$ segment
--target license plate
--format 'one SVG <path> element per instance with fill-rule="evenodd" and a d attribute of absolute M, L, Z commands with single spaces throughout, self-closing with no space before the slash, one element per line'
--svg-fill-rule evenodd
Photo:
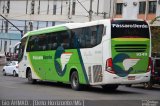
<path fill-rule="evenodd" d="M 128 76 L 128 80 L 135 80 L 135 76 Z"/>

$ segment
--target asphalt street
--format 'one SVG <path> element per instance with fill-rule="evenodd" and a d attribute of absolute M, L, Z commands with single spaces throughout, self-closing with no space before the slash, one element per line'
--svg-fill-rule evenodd
<path fill-rule="evenodd" d="M 0 74 L 0 100 L 81 100 L 85 101 L 84 104 L 86 104 L 89 102 L 92 106 L 94 105 L 96 106 L 96 103 L 101 103 L 101 105 L 105 105 L 106 101 L 109 101 L 106 103 L 120 104 L 127 101 L 126 105 L 130 104 L 130 106 L 135 106 L 137 102 L 138 103 L 142 104 L 141 102 L 145 100 L 160 100 L 160 86 L 156 84 L 152 90 L 148 90 L 144 89 L 142 85 L 136 85 L 132 87 L 119 86 L 119 87 L 116 91 L 112 92 L 107 92 L 102 90 L 102 88 L 98 86 L 94 87 L 87 87 L 85 90 L 81 91 L 75 91 L 71 89 L 70 85 L 57 83 L 49 82 L 39 82 L 36 84 L 31 84 L 27 83 L 27 79 L 23 79 L 18 77 L 8 76 L 3 76 L 1 71 Z M 0 66 L 0 70 L 2 70 L 2 66 Z"/>

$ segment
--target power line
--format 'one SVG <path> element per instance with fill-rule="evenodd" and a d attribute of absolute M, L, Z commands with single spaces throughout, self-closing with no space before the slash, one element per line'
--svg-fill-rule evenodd
<path fill-rule="evenodd" d="M 77 0 L 80 5 L 89 13 L 89 12 L 83 5 L 79 0 Z"/>

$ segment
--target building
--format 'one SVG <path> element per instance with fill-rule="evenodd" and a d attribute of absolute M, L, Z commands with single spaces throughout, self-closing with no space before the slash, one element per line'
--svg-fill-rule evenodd
<path fill-rule="evenodd" d="M 0 33 L 0 53 L 2 53 L 3 54 L 8 52 L 13 53 L 14 49 L 14 45 L 20 41 L 21 37 L 21 35 L 20 34 L 10 33 Z"/>
<path fill-rule="evenodd" d="M 114 0 L 0 0 L 0 14 L 2 15 L 17 27 L 25 33 L 29 31 L 60 24 L 64 23 L 73 22 L 85 22 L 91 20 L 96 20 L 100 19 L 109 18 L 113 16 L 113 12 L 114 12 L 113 8 Z M 3 18 L 1 16 L 0 18 L 0 30 L 1 36 L 7 36 L 7 37 L 11 36 L 15 34 L 20 34 L 20 31 L 19 31 Z M 9 42 L 5 39 L 4 38 L 2 42 L 3 46 L 6 46 L 5 42 Z M 10 52 L 10 49 L 2 49 L 4 53 L 5 52 Z M 3 48 L 7 48 L 5 47 L 3 47 Z M 7 47 L 8 48 L 8 44 Z"/>
<path fill-rule="evenodd" d="M 24 33 L 30 30 L 33 30 L 45 27 L 52 26 L 68 22 L 85 22 L 90 20 L 94 20 L 108 18 L 112 17 L 114 15 L 112 15 L 114 10 L 113 9 L 114 0 L 1 0 L 0 3 L 0 13 L 8 19 L 22 30 L 24 31 Z M 1 19 L 0 25 L 1 32 L 12 32 L 10 33 L 16 32 L 14 28 L 6 23 L 5 20 Z"/>
<path fill-rule="evenodd" d="M 149 22 L 150 22 L 156 18 L 156 17 L 160 16 L 160 0 L 116 0 L 116 10 L 115 17 L 118 18 L 125 18 L 129 19 L 127 18 L 134 19 L 143 19 L 148 21 Z M 159 21 L 160 19 L 152 24 L 155 26 L 160 26 L 160 22 Z"/>
<path fill-rule="evenodd" d="M 64 23 L 73 22 L 84 22 L 92 20 L 96 20 L 110 18 L 115 18 L 136 19 L 142 19 L 146 20 L 150 22 L 160 15 L 160 0 L 0 0 L 0 14 L 4 16 L 6 18 L 12 23 L 25 33 L 29 31 L 60 24 Z M 0 33 L 9 33 L 20 34 L 20 33 L 17 29 L 7 22 L 4 18 L 0 17 Z M 160 22 L 159 21 L 155 21 L 153 25 L 156 26 L 160 26 Z"/>

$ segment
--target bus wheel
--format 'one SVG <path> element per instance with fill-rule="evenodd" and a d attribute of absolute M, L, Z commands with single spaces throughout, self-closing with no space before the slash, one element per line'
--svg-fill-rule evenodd
<path fill-rule="evenodd" d="M 36 79 L 32 79 L 32 74 L 30 69 L 27 73 L 28 83 L 32 84 L 36 83 Z"/>
<path fill-rule="evenodd" d="M 126 87 L 131 87 L 133 85 L 131 84 L 127 84 Z"/>
<path fill-rule="evenodd" d="M 118 87 L 118 85 L 114 84 L 113 85 L 111 84 L 107 85 L 102 85 L 102 88 L 106 91 L 115 91 Z"/>
<path fill-rule="evenodd" d="M 151 89 L 153 85 L 151 81 L 144 83 L 144 88 L 147 89 Z"/>
<path fill-rule="evenodd" d="M 71 79 L 70 77 L 71 81 L 71 85 L 72 89 L 76 90 L 77 91 L 81 90 L 81 86 L 79 82 L 79 79 L 77 71 L 73 71 L 75 72 L 72 72 L 71 77 L 70 75 Z"/>

